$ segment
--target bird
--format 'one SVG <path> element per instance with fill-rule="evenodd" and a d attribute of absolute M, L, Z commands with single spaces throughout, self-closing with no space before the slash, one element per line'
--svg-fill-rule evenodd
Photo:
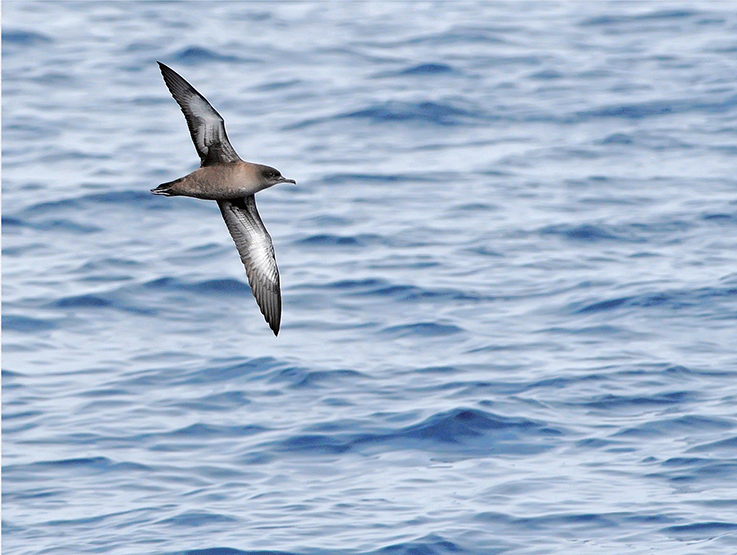
<path fill-rule="evenodd" d="M 277 337 L 280 328 L 282 308 L 280 280 L 272 240 L 257 210 L 255 193 L 278 184 L 288 183 L 296 184 L 295 180 L 286 178 L 274 167 L 242 161 L 232 146 L 226 133 L 224 120 L 203 95 L 175 71 L 161 62 L 157 62 L 168 90 L 183 112 L 193 142 L 201 162 L 201 167 L 185 176 L 162 184 L 151 190 L 154 195 L 175 196 L 185 196 L 217 201 L 227 228 L 234 242 L 244 266 L 252 293 L 266 322 Z"/>

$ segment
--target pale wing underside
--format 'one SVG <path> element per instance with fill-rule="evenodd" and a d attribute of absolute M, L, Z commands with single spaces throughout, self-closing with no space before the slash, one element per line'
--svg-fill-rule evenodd
<path fill-rule="evenodd" d="M 281 312 L 281 302 L 280 279 L 271 238 L 258 214 L 254 195 L 239 199 L 217 201 L 228 229 L 235 243 L 245 268 L 252 292 L 263 315 L 276 336 L 280 328 Z"/>
<path fill-rule="evenodd" d="M 190 133 L 196 149 L 200 157 L 202 166 L 234 162 L 240 159 L 230 143 L 225 130 L 224 120 L 202 95 L 195 90 L 188 82 L 172 69 L 159 62 L 159 66 L 166 84 L 170 92 L 179 105 L 186 119 Z"/>

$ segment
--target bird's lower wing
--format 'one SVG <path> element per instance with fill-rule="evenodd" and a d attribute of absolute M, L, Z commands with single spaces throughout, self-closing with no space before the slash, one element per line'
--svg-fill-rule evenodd
<path fill-rule="evenodd" d="M 280 279 L 271 238 L 258 214 L 254 196 L 250 195 L 240 199 L 217 201 L 228 229 L 234 241 L 246 270 L 248 280 L 254 296 L 265 319 L 276 336 L 280 328 L 281 314 L 281 302 Z"/>

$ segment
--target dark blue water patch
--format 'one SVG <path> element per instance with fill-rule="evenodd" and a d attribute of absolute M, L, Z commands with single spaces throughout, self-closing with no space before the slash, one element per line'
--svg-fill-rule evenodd
<path fill-rule="evenodd" d="M 401 284 L 395 284 L 383 279 L 368 278 L 360 280 L 342 280 L 319 285 L 321 289 L 332 290 L 344 295 L 364 297 L 390 298 L 394 300 L 413 302 L 428 300 L 433 301 L 470 301 L 489 300 L 485 297 L 452 288 L 438 289 L 432 289 L 411 285 Z M 302 288 L 314 288 L 314 285 L 306 285 Z"/>
<path fill-rule="evenodd" d="M 328 227 L 343 228 L 351 226 L 353 222 L 351 219 L 330 215 L 318 215 L 316 216 L 308 217 L 304 220 L 310 227 L 319 229 Z"/>
<path fill-rule="evenodd" d="M 417 323 L 390 327 L 382 329 L 382 333 L 396 337 L 406 337 L 410 336 L 429 337 L 441 337 L 453 335 L 464 332 L 463 329 L 452 324 L 445 324 L 434 322 L 421 322 Z"/>
<path fill-rule="evenodd" d="M 173 402 L 171 405 L 193 411 L 200 412 L 224 412 L 237 409 L 251 403 L 252 402 L 243 391 L 229 391 L 222 393 L 216 393 L 199 398 Z"/>
<path fill-rule="evenodd" d="M 182 527 L 195 527 L 206 526 L 214 524 L 229 523 L 237 523 L 238 519 L 226 515 L 206 512 L 202 511 L 188 511 L 178 515 L 158 521 L 158 523 L 172 525 Z"/>
<path fill-rule="evenodd" d="M 104 298 L 94 295 L 80 295 L 78 296 L 66 297 L 58 300 L 50 304 L 49 306 L 59 308 L 98 308 L 111 306 L 112 302 Z"/>
<path fill-rule="evenodd" d="M 199 440 L 203 439 L 224 438 L 240 438 L 255 435 L 266 431 L 266 428 L 256 425 L 248 425 L 232 426 L 216 425 L 201 423 L 196 423 L 183 428 L 162 434 L 155 434 L 161 437 L 179 437 L 185 439 L 195 439 Z"/>
<path fill-rule="evenodd" d="M 629 237 L 619 232 L 614 231 L 613 227 L 602 224 L 594 224 L 572 225 L 563 224 L 544 227 L 538 231 L 542 235 L 557 235 L 573 241 L 596 243 L 604 241 L 634 241 L 633 237 Z"/>
<path fill-rule="evenodd" d="M 299 245 L 314 247 L 339 247 L 344 248 L 359 247 L 363 248 L 378 245 L 383 245 L 388 243 L 388 239 L 376 234 L 360 234 L 349 236 L 343 236 L 332 234 L 316 234 L 294 242 Z"/>
<path fill-rule="evenodd" d="M 697 308 L 701 311 L 717 311 L 724 316 L 732 312 L 724 313 L 723 302 L 737 299 L 737 287 L 708 287 L 691 290 L 677 290 L 641 293 L 641 294 L 594 301 L 578 301 L 571 304 L 569 308 L 570 312 L 576 314 L 590 314 L 611 311 L 626 308 L 663 308 L 674 311 Z"/>
<path fill-rule="evenodd" d="M 476 107 L 455 105 L 452 101 L 441 102 L 431 101 L 419 101 L 415 102 L 401 101 L 389 101 L 373 104 L 362 109 L 340 113 L 327 117 L 304 120 L 288 127 L 288 131 L 323 123 L 338 122 L 342 120 L 367 120 L 373 124 L 404 123 L 424 124 L 440 126 L 455 126 L 462 125 L 487 124 L 494 119 L 480 108 Z"/>
<path fill-rule="evenodd" d="M 57 328 L 57 323 L 52 320 L 46 320 L 24 316 L 3 313 L 2 318 L 2 327 L 3 331 L 11 330 L 22 333 L 32 333 L 49 331 Z"/>
<path fill-rule="evenodd" d="M 702 220 L 720 225 L 733 225 L 737 224 L 737 213 L 708 213 L 702 215 L 701 218 Z"/>
<path fill-rule="evenodd" d="M 328 174 L 321 179 L 324 183 L 332 185 L 355 185 L 356 182 L 363 183 L 393 183 L 433 181 L 438 179 L 438 175 L 396 173 L 392 174 L 360 173 L 336 173 L 334 174 Z"/>
<path fill-rule="evenodd" d="M 481 119 L 487 119 L 480 109 L 471 109 L 458 107 L 449 102 L 442 103 L 429 101 L 416 102 L 390 101 L 382 104 L 377 104 L 357 111 L 345 113 L 336 117 L 343 119 L 367 119 L 377 123 L 388 122 L 420 122 L 438 125 L 455 125 Z"/>
<path fill-rule="evenodd" d="M 3 215 L 2 218 L 2 226 L 5 231 L 7 228 L 18 227 L 22 227 L 25 223 L 20 219 Z"/>
<path fill-rule="evenodd" d="M 83 208 L 102 204 L 107 205 L 111 204 L 119 211 L 121 207 L 130 206 L 139 209 L 143 207 L 150 209 L 161 209 L 163 205 L 158 201 L 162 200 L 146 191 L 123 190 L 106 193 L 94 193 L 72 198 L 55 201 L 43 201 L 30 206 L 24 210 L 23 214 L 30 216 L 47 215 L 45 214 L 58 215 L 65 212 L 77 213 Z M 15 219 L 24 219 L 19 215 L 15 215 Z"/>
<path fill-rule="evenodd" d="M 706 101 L 699 99 L 677 99 L 650 101 L 635 103 L 606 106 L 590 110 L 576 112 L 570 118 L 570 122 L 584 122 L 592 119 L 613 118 L 619 118 L 629 120 L 640 120 L 651 117 L 666 116 L 690 113 L 723 114 L 734 110 L 737 106 L 737 95 L 732 95 L 722 100 Z"/>
<path fill-rule="evenodd" d="M 368 377 L 358 371 L 345 369 L 341 370 L 309 370 L 299 367 L 291 366 L 280 370 L 268 381 L 273 382 L 286 381 L 290 383 L 290 387 L 299 388 L 335 387 L 340 380 L 346 380 L 353 381 L 359 379 L 367 379 Z"/>
<path fill-rule="evenodd" d="M 151 472 L 153 468 L 139 463 L 123 462 L 117 462 L 102 456 L 88 457 L 43 461 L 26 464 L 7 465 L 3 467 L 3 474 L 9 478 L 15 478 L 19 475 L 33 474 L 38 471 L 47 471 L 53 474 L 63 471 L 69 471 L 77 474 L 99 474 L 113 472 L 121 472 L 125 473 L 134 471 Z"/>
<path fill-rule="evenodd" d="M 170 383 L 180 385 L 184 384 L 193 385 L 210 384 L 233 381 L 238 383 L 250 380 L 263 380 L 277 372 L 287 365 L 271 356 L 247 360 L 239 360 L 234 363 L 209 364 L 189 371 L 183 371 L 178 368 L 165 368 L 133 377 L 130 381 L 139 385 L 149 385 Z"/>
<path fill-rule="evenodd" d="M 704 434 L 717 431 L 728 430 L 734 428 L 736 424 L 725 419 L 716 418 L 712 418 L 696 415 L 689 415 L 676 418 L 671 418 L 659 420 L 653 420 L 631 428 L 626 428 L 619 431 L 614 435 L 627 435 L 632 436 L 636 435 L 652 437 L 657 436 L 668 436 L 670 435 L 680 437 L 686 433 L 691 433 Z"/>
<path fill-rule="evenodd" d="M 604 145 L 631 145 L 635 143 L 636 139 L 631 135 L 619 132 L 618 133 L 614 133 L 602 139 L 594 142 L 595 144 Z"/>
<path fill-rule="evenodd" d="M 140 299 L 136 299 L 138 305 L 130 302 L 130 291 L 137 289 L 141 286 L 124 286 L 115 290 L 93 294 L 85 294 L 62 297 L 43 305 L 44 308 L 66 311 L 65 313 L 93 310 L 117 310 L 137 315 L 150 316 L 158 314 L 158 310 L 146 304 Z M 113 278 L 109 276 L 101 281 L 129 281 L 126 277 Z"/>
<path fill-rule="evenodd" d="M 356 450 L 411 449 L 428 450 L 443 456 L 533 455 L 549 450 L 557 444 L 563 431 L 529 419 L 502 416 L 476 409 L 461 408 L 436 414 L 419 423 L 392 430 L 355 433 L 361 424 L 357 422 L 339 421 L 326 433 L 310 433 L 298 434 L 269 446 L 276 451 L 307 455 L 340 454 Z"/>
<path fill-rule="evenodd" d="M 540 428 L 540 425 L 528 419 L 503 417 L 475 409 L 455 409 L 450 411 L 437 414 L 418 424 L 407 428 L 401 432 L 400 436 L 444 443 L 461 443 L 467 438 L 472 438 L 482 436 L 488 431 L 519 431 Z"/>
<path fill-rule="evenodd" d="M 190 550 L 185 551 L 180 554 L 170 554 L 173 555 L 303 555 L 297 552 L 270 551 L 266 550 L 248 551 L 244 551 L 227 547 L 212 547 L 214 548 L 209 548 Z"/>
<path fill-rule="evenodd" d="M 514 516 L 494 511 L 485 511 L 474 516 L 473 520 L 483 522 L 501 529 L 500 532 L 508 530 L 518 531 L 523 530 L 533 533 L 548 532 L 559 534 L 561 530 L 575 531 L 588 530 L 602 530 L 611 531 L 626 527 L 641 525 L 664 525 L 679 521 L 667 515 L 642 512 L 638 513 L 623 512 L 609 513 L 585 513 L 553 512 L 536 516 Z"/>
<path fill-rule="evenodd" d="M 2 412 L 2 422 L 18 419 L 22 419 L 35 417 L 44 414 L 40 411 L 34 410 L 28 410 L 20 412 L 14 413 L 9 413 L 7 409 Z"/>
<path fill-rule="evenodd" d="M 674 391 L 670 392 L 653 394 L 648 396 L 636 395 L 623 395 L 607 394 L 596 396 L 591 400 L 583 401 L 575 403 L 575 405 L 602 410 L 615 410 L 635 408 L 646 408 L 686 404 L 696 400 L 695 393 L 687 391 Z"/>
<path fill-rule="evenodd" d="M 689 449 L 689 452 L 709 452 L 716 453 L 721 452 L 727 455 L 731 454 L 737 458 L 737 436 L 713 442 L 697 445 Z"/>
<path fill-rule="evenodd" d="M 560 72 L 553 69 L 546 69 L 534 73 L 529 76 L 531 79 L 540 80 L 554 80 L 563 78 L 565 76 Z"/>
<path fill-rule="evenodd" d="M 51 38 L 43 34 L 32 31 L 17 29 L 8 29 L 2 28 L 2 43 L 3 49 L 8 46 L 15 46 L 30 47 L 43 45 L 47 45 L 53 42 Z"/>
<path fill-rule="evenodd" d="M 347 441 L 339 438 L 326 435 L 314 434 L 305 434 L 290 437 L 284 440 L 275 446 L 277 450 L 281 451 L 312 455 L 330 455 L 341 454 L 351 450 L 354 446 L 351 441 Z"/>
<path fill-rule="evenodd" d="M 694 18 L 701 13 L 693 10 L 673 9 L 660 10 L 656 10 L 644 13 L 630 15 L 618 14 L 614 15 L 610 14 L 584 19 L 578 24 L 585 27 L 596 26 L 618 26 L 625 30 L 639 30 L 643 29 L 632 25 L 641 22 L 656 21 L 668 22 Z"/>
<path fill-rule="evenodd" d="M 101 282 L 116 282 L 133 280 L 135 268 L 141 267 L 142 263 L 135 260 L 114 258 L 98 258 L 86 261 L 76 268 L 71 272 L 80 276 L 80 281 Z"/>
<path fill-rule="evenodd" d="M 707 539 L 722 535 L 737 530 L 737 523 L 729 522 L 710 521 L 708 522 L 702 522 L 680 525 L 672 526 L 661 529 L 661 532 L 670 535 L 675 535 L 680 537 L 699 538 Z"/>
<path fill-rule="evenodd" d="M 416 76 L 445 75 L 455 73 L 455 70 L 450 65 L 441 63 L 426 63 L 413 66 L 396 72 L 395 75 L 400 76 Z"/>
<path fill-rule="evenodd" d="M 191 66 L 216 62 L 237 63 L 255 62 L 255 59 L 248 59 L 226 54 L 219 53 L 213 50 L 199 46 L 190 46 L 182 49 L 175 53 L 171 58 L 176 62 Z"/>
<path fill-rule="evenodd" d="M 3 225 L 5 225 L 5 221 L 10 221 L 11 227 L 25 227 L 45 232 L 64 232 L 76 234 L 86 234 L 100 232 L 102 228 L 92 225 L 78 223 L 72 220 L 66 219 L 56 219 L 31 221 L 27 219 L 24 220 L 16 217 L 3 218 Z"/>
<path fill-rule="evenodd" d="M 219 279 L 189 282 L 177 278 L 169 277 L 163 277 L 144 283 L 142 287 L 146 289 L 176 292 L 184 292 L 208 295 L 230 295 L 245 296 L 250 290 L 249 284 L 233 279 Z"/>
<path fill-rule="evenodd" d="M 268 92 L 278 91 L 284 89 L 292 89 L 304 84 L 304 82 L 300 79 L 289 79 L 287 80 L 277 81 L 273 81 L 265 83 L 254 88 L 254 90 Z"/>
<path fill-rule="evenodd" d="M 508 42 L 504 35 L 518 29 L 514 26 L 500 25 L 486 24 L 482 26 L 470 25 L 456 25 L 445 31 L 425 34 L 411 37 L 387 44 L 379 45 L 389 47 L 404 45 L 410 46 L 415 45 L 441 46 L 463 44 L 479 45 L 477 44 L 500 45 Z M 509 56 L 514 59 L 521 58 L 528 60 L 539 59 L 533 56 Z"/>
<path fill-rule="evenodd" d="M 197 283 L 194 287 L 195 292 L 210 293 L 226 295 L 235 295 L 244 296 L 250 292 L 250 288 L 246 283 L 233 279 L 217 279 L 213 280 L 209 280 Z"/>
<path fill-rule="evenodd" d="M 381 548 L 377 551 L 373 552 L 370 555 L 462 555 L 467 552 L 456 543 L 446 540 L 439 536 L 433 534 L 413 541 L 399 543 Z M 488 555 L 495 555 L 507 550 L 505 549 L 484 548 L 484 553 Z"/>

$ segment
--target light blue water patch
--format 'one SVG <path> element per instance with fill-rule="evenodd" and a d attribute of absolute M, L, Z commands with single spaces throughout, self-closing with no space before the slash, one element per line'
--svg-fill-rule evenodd
<path fill-rule="evenodd" d="M 3 373 L 3 551 L 9 555 L 85 553 L 187 555 L 716 554 L 737 553 L 737 181 L 734 176 L 737 135 L 737 13 L 731 4 L 703 2 L 571 3 L 64 2 L 3 2 Z M 157 59 L 180 71 L 223 115 L 233 147 L 247 160 L 273 165 L 297 181 L 258 193 L 259 211 L 273 239 L 284 293 L 282 330 L 276 339 L 262 318 L 215 202 L 152 196 L 149 189 L 193 171 L 199 163 L 184 120 L 158 73 Z"/>

